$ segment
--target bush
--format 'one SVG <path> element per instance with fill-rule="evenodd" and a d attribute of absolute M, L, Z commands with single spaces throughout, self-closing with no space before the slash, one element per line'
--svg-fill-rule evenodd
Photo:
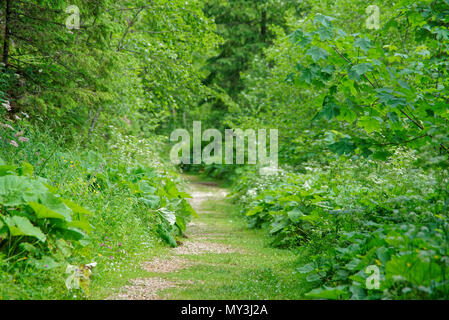
<path fill-rule="evenodd" d="M 235 190 L 251 227 L 266 227 L 273 236 L 272 245 L 290 248 L 300 246 L 299 253 L 302 266 L 298 268 L 313 289 L 306 296 L 313 298 L 343 298 L 362 299 L 385 298 L 448 298 L 449 286 L 447 267 L 449 266 L 448 181 L 447 172 L 413 167 L 416 157 L 412 152 L 399 151 L 389 162 L 381 164 L 371 160 L 348 161 L 343 159 L 333 160 L 328 167 L 314 166 L 313 162 L 304 168 L 307 173 L 301 174 L 285 171 L 275 177 L 256 178 L 252 175 L 248 178 L 239 180 L 239 187 Z M 374 265 L 379 271 L 380 285 L 377 289 L 367 285 L 373 269 Z"/>

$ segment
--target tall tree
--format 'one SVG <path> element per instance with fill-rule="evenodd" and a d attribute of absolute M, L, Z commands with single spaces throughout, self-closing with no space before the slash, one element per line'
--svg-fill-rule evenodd
<path fill-rule="evenodd" d="M 285 17 L 285 11 L 291 9 L 300 14 L 302 7 L 298 1 L 288 0 L 258 0 L 254 1 L 240 0 L 207 0 L 205 10 L 207 16 L 212 17 L 217 25 L 217 32 L 224 40 L 217 53 L 207 61 L 205 68 L 208 74 L 202 82 L 219 93 L 212 100 L 212 109 L 222 113 L 228 111 L 228 103 L 237 102 L 238 95 L 244 88 L 244 83 L 241 78 L 241 73 L 246 71 L 256 55 L 262 55 L 264 50 L 269 47 L 275 37 L 274 27 L 287 28 Z M 222 94 L 230 96 L 225 98 Z M 218 114 L 218 118 L 223 117 Z"/>

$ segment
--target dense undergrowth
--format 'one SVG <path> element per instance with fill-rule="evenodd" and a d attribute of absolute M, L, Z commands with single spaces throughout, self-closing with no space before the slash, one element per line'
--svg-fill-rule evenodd
<path fill-rule="evenodd" d="M 305 295 L 310 298 L 349 298 L 353 299 L 408 298 L 444 298 L 448 296 L 449 236 L 448 213 L 448 178 L 446 172 L 427 171 L 413 165 L 417 158 L 412 152 L 398 151 L 389 162 L 330 160 L 327 166 L 308 163 L 303 168 L 304 174 L 285 170 L 279 176 L 268 178 L 257 178 L 243 174 L 235 191 L 246 215 L 250 227 L 266 227 L 273 236 L 273 245 L 284 247 L 298 247 L 300 263 L 296 271 L 307 275 L 306 279 L 316 288 Z M 380 288 L 368 290 L 365 282 L 372 272 L 366 268 L 373 265 L 380 268 Z"/>
<path fill-rule="evenodd" d="M 161 162 L 157 149 L 165 143 L 154 136 L 150 144 L 148 139 L 138 138 L 117 132 L 102 148 L 94 150 L 74 141 L 72 148 L 61 149 L 52 133 L 36 130 L 22 120 L 20 128 L 5 129 L 21 133 L 28 139 L 18 147 L 4 145 L 0 169 L 1 233 L 1 275 L 0 296 L 5 299 L 54 298 L 85 298 L 91 296 L 90 287 L 100 288 L 106 285 L 108 278 L 122 273 L 126 282 L 126 270 L 132 262 L 134 255 L 153 250 L 162 241 L 175 247 L 191 216 L 195 213 L 185 199 L 188 195 L 178 191 L 176 184 L 180 182 L 175 170 L 169 164 Z"/>

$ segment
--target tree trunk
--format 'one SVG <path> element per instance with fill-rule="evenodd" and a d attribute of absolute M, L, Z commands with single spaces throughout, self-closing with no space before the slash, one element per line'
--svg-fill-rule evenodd
<path fill-rule="evenodd" d="M 5 26 L 4 37 L 3 50 L 3 54 L 2 61 L 6 68 L 8 66 L 9 54 L 10 34 L 9 27 L 11 15 L 11 0 L 6 0 L 5 15 Z"/>
<path fill-rule="evenodd" d="M 262 42 L 264 42 L 266 41 L 267 25 L 267 13 L 265 9 L 262 11 L 261 26 L 261 36 Z"/>
<path fill-rule="evenodd" d="M 101 105 L 97 110 L 97 111 L 93 119 L 92 120 L 89 130 L 89 140 L 92 134 L 96 124 L 99 116 L 102 109 Z"/>

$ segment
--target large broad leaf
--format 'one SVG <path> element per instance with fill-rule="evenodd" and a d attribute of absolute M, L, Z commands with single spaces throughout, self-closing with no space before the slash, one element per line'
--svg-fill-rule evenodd
<path fill-rule="evenodd" d="M 369 63 L 361 63 L 363 64 L 359 64 L 352 66 L 348 73 L 350 79 L 356 80 L 358 81 L 362 75 L 373 70 L 372 65 Z"/>
<path fill-rule="evenodd" d="M 186 220 L 185 218 L 180 216 L 176 216 L 176 225 L 178 226 L 180 230 L 185 231 L 186 229 Z"/>
<path fill-rule="evenodd" d="M 83 231 L 90 232 L 94 229 L 93 228 L 87 221 L 79 220 L 75 220 L 68 223 L 66 224 L 70 227 L 73 227 L 79 229 Z"/>
<path fill-rule="evenodd" d="M 12 236 L 20 236 L 22 235 L 35 237 L 44 243 L 46 239 L 45 233 L 44 235 L 41 229 L 33 225 L 26 217 L 19 216 L 5 217 L 5 221 L 9 229 Z"/>
<path fill-rule="evenodd" d="M 283 216 L 277 216 L 275 220 L 271 225 L 271 228 L 270 233 L 273 234 L 283 229 L 291 223 L 289 219 L 287 217 Z"/>
<path fill-rule="evenodd" d="M 49 269 L 53 269 L 59 266 L 60 265 L 51 258 L 52 257 L 45 256 L 40 259 L 31 259 L 27 262 L 31 265 L 38 269 L 49 270 Z"/>
<path fill-rule="evenodd" d="M 139 180 L 138 185 L 141 191 L 145 194 L 150 194 L 154 195 L 155 194 L 157 189 L 149 184 L 147 181 L 140 181 Z"/>
<path fill-rule="evenodd" d="M 60 219 L 65 221 L 66 217 L 63 215 L 52 210 L 41 204 L 37 202 L 28 202 L 28 204 L 33 210 L 38 218 L 42 219 L 43 218 L 49 218 Z"/>
<path fill-rule="evenodd" d="M 157 231 L 158 233 L 164 241 L 166 241 L 169 245 L 173 247 L 177 247 L 177 243 L 175 238 L 171 231 L 163 224 L 159 224 L 158 227 Z"/>
<path fill-rule="evenodd" d="M 331 28 L 332 26 L 332 21 L 336 19 L 335 18 L 328 16 L 322 15 L 324 14 L 317 14 L 314 18 L 314 22 L 319 23 L 323 26 L 327 28 Z"/>
<path fill-rule="evenodd" d="M 17 168 L 16 166 L 3 164 L 4 165 L 0 165 L 0 176 L 4 176 L 10 174 L 14 174 L 15 169 Z"/>
<path fill-rule="evenodd" d="M 353 271 L 356 270 L 360 267 L 362 261 L 360 259 L 356 258 L 355 258 L 349 262 L 345 267 L 349 270 Z"/>
<path fill-rule="evenodd" d="M 260 205 L 258 205 L 253 207 L 248 211 L 246 212 L 246 216 L 252 216 L 260 213 L 263 212 L 264 208 Z"/>
<path fill-rule="evenodd" d="M 319 35 L 321 41 L 331 40 L 333 37 L 333 30 L 332 28 L 328 28 L 324 26 L 320 26 L 317 30 L 317 32 Z"/>
<path fill-rule="evenodd" d="M 170 210 L 166 208 L 162 208 L 157 211 L 160 212 L 162 218 L 171 225 L 171 226 L 175 224 L 176 220 L 176 217 L 174 213 Z"/>
<path fill-rule="evenodd" d="M 354 47 L 360 48 L 362 50 L 366 53 L 369 49 L 373 47 L 371 40 L 365 37 L 363 38 L 357 38 L 355 42 L 354 43 Z"/>
<path fill-rule="evenodd" d="M 33 175 L 34 169 L 32 165 L 27 162 L 22 162 L 21 166 L 18 170 L 21 176 L 25 176 L 32 177 Z"/>
<path fill-rule="evenodd" d="M 189 216 L 198 217 L 197 213 L 196 212 L 187 200 L 183 199 L 182 198 L 181 203 L 182 213 L 187 215 Z"/>
<path fill-rule="evenodd" d="M 311 34 L 307 33 L 305 35 L 301 29 L 298 29 L 291 34 L 289 36 L 291 42 L 303 48 L 304 47 L 309 44 L 312 40 L 312 38 Z"/>
<path fill-rule="evenodd" d="M 47 190 L 43 185 L 26 177 L 23 177 L 11 175 L 0 177 L 0 203 L 4 205 L 9 207 L 18 206 L 22 205 L 29 201 L 37 201 L 37 197 L 38 193 Z"/>
<path fill-rule="evenodd" d="M 405 106 L 407 105 L 407 101 L 406 99 L 401 97 L 396 97 L 401 93 L 395 93 L 392 89 L 386 88 L 378 88 L 380 89 L 376 89 L 377 95 L 378 99 L 379 97 L 379 102 L 384 104 L 390 107 L 391 108 L 395 108 Z"/>
<path fill-rule="evenodd" d="M 380 130 L 382 127 L 383 121 L 381 118 L 372 116 L 370 117 L 367 116 L 360 118 L 358 122 L 358 125 L 364 128 L 367 133 L 371 133 L 375 131 Z"/>
<path fill-rule="evenodd" d="M 318 47 L 312 46 L 305 54 L 311 56 L 315 63 L 321 59 L 326 60 L 328 57 L 328 52 L 324 49 Z"/>
<path fill-rule="evenodd" d="M 169 199 L 178 198 L 180 194 L 175 184 L 175 183 L 170 180 L 165 180 L 165 190 L 167 194 Z"/>
<path fill-rule="evenodd" d="M 324 106 L 321 112 L 322 115 L 324 119 L 328 120 L 328 121 L 335 117 L 339 116 L 340 114 L 340 106 L 332 102 L 330 102 L 325 105 Z"/>
<path fill-rule="evenodd" d="M 69 222 L 72 221 L 72 215 L 71 217 L 72 212 L 70 208 L 59 198 L 50 193 L 45 193 L 47 194 L 40 195 L 39 198 L 41 201 L 41 203 L 35 202 L 28 202 L 29 206 L 32 207 L 36 214 L 40 218 L 55 218 L 64 220 Z"/>
<path fill-rule="evenodd" d="M 305 273 L 309 273 L 313 271 L 314 271 L 315 267 L 314 263 L 309 263 L 297 269 L 299 272 L 304 274 Z"/>
<path fill-rule="evenodd" d="M 353 153 L 356 147 L 355 146 L 352 140 L 348 138 L 342 138 L 337 142 L 333 144 L 329 145 L 329 149 L 339 155 L 348 154 L 348 155 Z"/>
<path fill-rule="evenodd" d="M 417 255 L 411 254 L 400 256 L 401 257 L 396 256 L 386 263 L 386 277 L 394 281 L 395 277 L 400 277 L 418 286 L 429 286 L 432 281 L 438 282 L 442 280 L 443 273 L 440 266 L 436 263 L 429 259 L 429 262 L 421 260 Z"/>
<path fill-rule="evenodd" d="M 138 200 L 146 205 L 147 205 L 152 209 L 156 209 L 160 207 L 161 203 L 161 199 L 159 196 L 155 195 L 147 195 L 144 197 L 142 197 L 138 199 Z"/>
<path fill-rule="evenodd" d="M 303 214 L 303 213 L 299 208 L 295 208 L 287 213 L 288 216 L 291 221 L 296 223 L 297 222 L 301 219 L 300 218 Z"/>
<path fill-rule="evenodd" d="M 90 216 L 92 215 L 92 212 L 91 212 L 83 207 L 69 200 L 63 199 L 61 199 L 72 211 L 74 213 L 82 214 Z"/>

